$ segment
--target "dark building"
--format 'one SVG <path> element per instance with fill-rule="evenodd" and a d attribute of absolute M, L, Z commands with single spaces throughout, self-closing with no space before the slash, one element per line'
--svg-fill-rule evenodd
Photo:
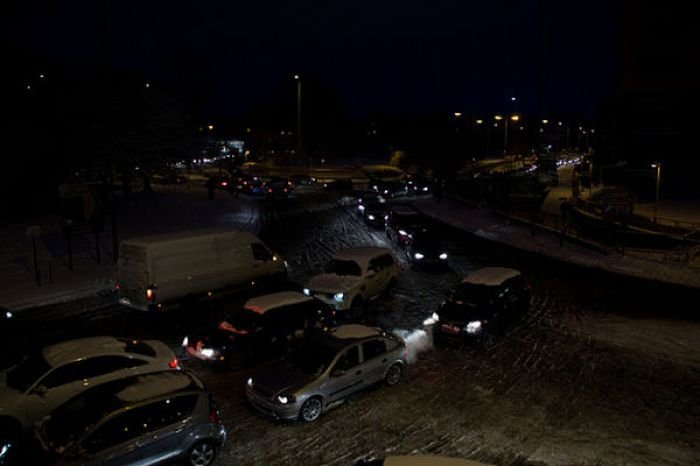
<path fill-rule="evenodd" d="M 620 5 L 620 64 L 617 96 L 603 108 L 600 154 L 602 161 L 627 160 L 632 168 L 638 168 L 636 179 L 628 179 L 639 194 L 648 196 L 653 190 L 656 171 L 649 166 L 657 161 L 662 163 L 662 190 L 665 195 L 700 194 L 698 175 L 700 168 L 700 151 L 698 147 L 698 132 L 693 130 L 700 124 L 700 76 L 696 62 L 700 31 L 690 3 L 672 2 L 639 2 L 623 0 Z M 648 169 L 648 174 L 640 176 Z"/>

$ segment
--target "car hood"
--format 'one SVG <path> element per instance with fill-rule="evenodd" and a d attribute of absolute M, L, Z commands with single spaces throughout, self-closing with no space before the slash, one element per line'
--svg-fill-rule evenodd
<path fill-rule="evenodd" d="M 283 363 L 279 363 L 274 365 L 263 371 L 254 377 L 254 386 L 266 393 L 270 394 L 274 397 L 283 393 L 293 392 L 312 381 L 315 378 L 311 375 L 300 372 Z"/>
<path fill-rule="evenodd" d="M 356 276 L 329 274 L 325 273 L 314 276 L 308 283 L 306 287 L 315 292 L 332 293 L 345 292 L 354 287 L 359 285 L 361 281 L 361 277 Z"/>

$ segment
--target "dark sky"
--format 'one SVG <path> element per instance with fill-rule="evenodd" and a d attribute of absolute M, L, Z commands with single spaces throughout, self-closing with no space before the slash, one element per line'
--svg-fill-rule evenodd
<path fill-rule="evenodd" d="M 613 88 L 618 58 L 616 2 L 600 0 L 578 1 L 407 1 L 387 0 L 338 2 L 299 0 L 286 2 L 242 1 L 27 0 L 4 6 L 1 34 L 10 48 L 29 51 L 57 63 L 99 62 L 101 54 L 102 5 L 107 2 L 110 60 L 113 66 L 176 83 L 183 75 L 207 88 L 206 110 L 211 113 L 236 116 L 264 103 L 296 72 L 316 75 L 337 91 L 353 113 L 423 111 L 439 108 L 451 111 L 537 111 L 538 89 L 543 84 L 543 111 L 592 113 L 601 97 Z M 515 108 L 510 103 L 511 94 L 519 98 Z M 541 57 L 545 57 L 545 73 L 541 73 Z"/>

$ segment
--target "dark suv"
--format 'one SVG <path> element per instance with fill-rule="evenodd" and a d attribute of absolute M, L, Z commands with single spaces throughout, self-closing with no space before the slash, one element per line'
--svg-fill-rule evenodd
<path fill-rule="evenodd" d="M 412 239 L 415 232 L 421 229 L 428 227 L 425 217 L 419 212 L 410 206 L 406 205 L 395 205 L 387 213 L 385 217 L 385 230 L 388 237 L 399 246 L 406 247 Z"/>
<path fill-rule="evenodd" d="M 230 314 L 209 334 L 197 337 L 185 337 L 182 344 L 189 356 L 206 363 L 212 363 L 233 368 L 238 368 L 247 363 L 280 356 L 285 353 L 291 341 L 303 337 L 306 331 L 312 328 L 329 328 L 335 326 L 334 311 L 321 301 L 294 291 L 284 291 L 255 297 L 247 301 L 242 308 L 236 310 Z"/>
<path fill-rule="evenodd" d="M 110 464 L 136 464 L 147 466 L 166 463 L 177 460 L 193 466 L 207 466 L 212 464 L 226 437 L 226 431 L 219 419 L 219 412 L 211 396 L 205 389 L 201 381 L 192 374 L 184 372 L 151 373 L 117 380 L 89 389 L 62 405 L 49 416 L 35 426 L 33 447 L 26 453 L 31 457 L 25 464 L 97 465 Z"/>
<path fill-rule="evenodd" d="M 506 330 L 521 320 L 529 308 L 530 296 L 530 286 L 525 281 L 519 271 L 513 269 L 497 267 L 487 267 L 475 271 L 468 275 L 426 323 L 433 324 L 433 334 L 436 341 L 445 338 L 478 343 L 487 348 L 493 345 L 495 338 L 504 334 Z"/>

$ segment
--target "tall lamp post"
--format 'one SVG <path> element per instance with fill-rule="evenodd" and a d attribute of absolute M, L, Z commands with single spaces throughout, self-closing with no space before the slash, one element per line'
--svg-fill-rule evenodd
<path fill-rule="evenodd" d="M 301 147 L 302 149 L 301 130 L 301 80 L 299 75 L 295 73 L 294 78 L 297 83 L 297 156 L 301 162 L 302 158 Z"/>
<path fill-rule="evenodd" d="M 501 115 L 495 115 L 494 118 L 497 122 L 503 120 L 504 124 L 504 147 L 503 151 L 504 159 L 507 155 L 508 149 L 508 119 Z M 515 122 L 519 121 L 519 115 L 514 114 L 509 117 L 509 119 Z"/>
<path fill-rule="evenodd" d="M 658 162 L 650 165 L 652 168 L 656 168 L 656 199 L 654 215 L 654 223 L 658 222 L 657 221 L 659 206 L 660 181 L 661 168 L 661 164 L 662 163 Z"/>

